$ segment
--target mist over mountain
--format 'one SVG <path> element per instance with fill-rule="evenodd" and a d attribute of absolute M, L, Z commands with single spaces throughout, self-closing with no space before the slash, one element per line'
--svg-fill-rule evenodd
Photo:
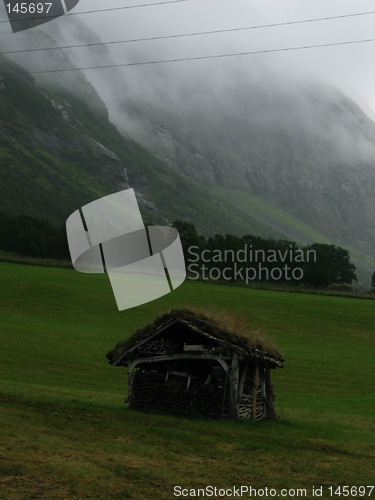
<path fill-rule="evenodd" d="M 306 243 L 314 242 L 318 233 L 322 240 L 350 246 L 371 257 L 375 257 L 375 124 L 352 99 L 336 88 L 320 80 L 288 74 L 288 70 L 258 60 L 248 65 L 233 60 L 221 67 L 207 60 L 204 73 L 201 66 L 157 65 L 150 69 L 116 68 L 36 75 L 36 81 L 43 85 L 67 89 L 114 123 L 127 140 L 131 138 L 143 146 L 176 173 L 214 202 L 228 206 L 243 216 L 241 233 L 252 232 L 263 225 L 263 236 L 277 234 Z M 57 68 L 87 67 L 113 64 L 114 60 L 106 45 L 9 55 L 15 61 L 30 71 Z M 14 50 L 18 47 L 46 47 L 100 43 L 100 38 L 77 18 L 62 19 L 58 27 L 52 23 L 40 29 L 22 33 L 16 42 L 2 43 L 2 50 Z M 131 181 L 145 201 L 155 205 L 156 200 L 149 188 L 153 182 L 148 173 L 130 169 Z M 140 51 L 126 47 L 122 49 L 123 61 L 130 63 L 140 56 Z M 181 186 L 172 181 L 167 188 L 177 196 Z M 204 230 L 212 226 L 190 216 L 191 220 Z M 148 59 L 161 54 L 155 54 L 150 50 Z M 297 228 L 298 221 L 306 226 Z"/>
<path fill-rule="evenodd" d="M 20 52 L 12 59 L 23 58 L 23 67 L 0 55 L 0 212 L 13 215 L 25 214 L 62 224 L 72 212 L 82 205 L 113 192 L 130 187 L 134 188 L 144 219 L 146 223 L 170 223 L 177 218 L 198 221 L 197 226 L 207 234 L 230 231 L 241 235 L 245 226 L 250 232 L 278 238 L 285 235 L 269 226 L 265 226 L 250 214 L 246 214 L 229 203 L 219 199 L 208 198 L 203 187 L 170 167 L 129 137 L 124 137 L 108 119 L 108 110 L 92 85 L 81 71 L 35 78 L 25 68 L 32 71 L 35 64 L 28 56 L 28 52 Z M 58 51 L 50 61 L 67 62 L 72 66 L 72 61 Z M 29 35 L 23 38 L 23 43 L 32 44 L 33 37 Z M 48 37 L 49 46 L 58 43 Z"/>
<path fill-rule="evenodd" d="M 260 197 L 265 201 L 295 217 L 337 243 L 353 245 L 375 257 L 375 125 L 356 103 L 338 89 L 319 80 L 298 75 L 271 63 L 258 60 L 250 65 L 231 60 L 221 67 L 209 61 L 205 62 L 206 71 L 202 71 L 202 67 L 162 65 L 135 72 L 130 68 L 86 72 L 86 76 L 93 84 L 108 107 L 110 118 L 124 134 L 131 137 L 151 151 L 159 158 L 188 177 L 206 186 L 220 186 L 246 192 Z M 73 60 L 79 66 L 104 64 L 113 61 L 106 46 L 75 50 Z M 78 22 L 70 26 L 69 37 L 92 43 L 100 39 Z M 133 61 L 135 56 L 131 49 L 124 47 L 122 52 L 126 60 Z M 151 50 L 147 58 L 164 56 Z"/>
<path fill-rule="evenodd" d="M 116 124 L 162 159 L 188 176 L 207 185 L 218 185 L 256 195 L 301 220 L 328 237 L 333 237 L 340 243 L 353 244 L 374 256 L 375 245 L 375 125 L 360 109 L 357 105 L 338 90 L 313 83 L 298 87 L 275 86 L 269 89 L 255 85 L 251 81 L 224 89 L 220 95 L 210 95 L 202 101 L 201 96 L 192 93 L 184 99 L 185 107 L 180 109 L 178 118 L 167 111 L 169 107 L 138 103 L 128 111 L 127 119 Z"/>

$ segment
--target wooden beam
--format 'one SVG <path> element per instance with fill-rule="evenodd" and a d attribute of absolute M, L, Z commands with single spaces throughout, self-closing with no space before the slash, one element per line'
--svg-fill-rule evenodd
<path fill-rule="evenodd" d="M 126 399 L 125 398 L 125 402 L 130 404 L 131 405 L 132 394 L 133 376 L 133 370 L 131 370 L 131 364 L 129 360 L 128 365 L 128 395 Z"/>
<path fill-rule="evenodd" d="M 199 353 L 195 354 L 189 353 L 175 353 L 177 354 L 165 355 L 159 355 L 151 356 L 144 358 L 139 358 L 129 362 L 128 364 L 129 368 L 129 377 L 137 365 L 145 363 L 152 363 L 168 361 L 177 360 L 190 360 L 205 359 L 214 360 L 223 367 L 227 374 L 229 370 L 229 367 L 225 359 L 218 355 L 206 353 Z"/>
<path fill-rule="evenodd" d="M 230 410 L 231 418 L 235 419 L 239 419 L 238 400 L 239 378 L 239 361 L 237 352 L 233 351 L 232 353 L 231 374 L 230 383 L 230 403 L 231 407 Z"/>
<path fill-rule="evenodd" d="M 257 404 L 256 406 L 257 400 L 257 391 L 259 380 L 259 365 L 256 361 L 253 381 L 252 400 L 251 419 L 254 420 L 256 419 L 256 410 Z"/>
<path fill-rule="evenodd" d="M 274 398 L 273 388 L 272 386 L 270 374 L 270 369 L 266 367 L 265 374 L 265 378 L 268 385 L 269 394 L 268 403 L 269 411 L 269 415 L 267 416 L 274 417 L 275 417 Z"/>
<path fill-rule="evenodd" d="M 247 376 L 249 366 L 249 362 L 247 361 L 244 362 L 246 363 L 243 369 L 239 385 L 238 394 L 238 400 L 240 400 L 243 394 L 243 389 L 245 380 Z"/>

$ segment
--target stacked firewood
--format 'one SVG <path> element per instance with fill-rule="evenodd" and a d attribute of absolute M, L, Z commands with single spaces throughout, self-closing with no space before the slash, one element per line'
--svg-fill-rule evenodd
<path fill-rule="evenodd" d="M 153 341 L 152 340 L 143 345 L 139 347 L 136 351 L 137 356 L 161 355 L 166 354 L 172 354 L 178 351 L 178 346 L 174 343 L 167 340 L 162 339 Z"/>
<path fill-rule="evenodd" d="M 165 412 L 183 416 L 200 416 L 206 418 L 220 418 L 227 416 L 228 405 L 224 398 L 224 390 L 206 391 L 196 391 L 187 388 L 185 380 L 172 379 L 165 383 L 165 376 L 156 372 L 148 371 L 139 371 L 134 374 L 132 389 L 132 396 L 130 400 L 131 407 L 138 410 L 145 411 Z"/>

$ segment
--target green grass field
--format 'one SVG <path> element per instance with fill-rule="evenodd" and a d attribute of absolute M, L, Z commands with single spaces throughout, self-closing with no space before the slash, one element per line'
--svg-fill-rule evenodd
<path fill-rule="evenodd" d="M 33 499 L 174 499 L 173 487 L 202 488 L 210 485 L 222 488 L 245 485 L 261 488 L 290 489 L 305 488 L 309 499 L 313 487 L 323 486 L 323 498 L 330 498 L 328 486 L 374 485 L 375 431 L 374 407 L 375 310 L 373 301 L 336 297 L 286 293 L 186 282 L 173 293 L 155 301 L 128 311 L 118 312 L 108 279 L 105 275 L 80 274 L 72 270 L 0 263 L 0 360 L 0 500 Z M 259 329 L 272 338 L 283 351 L 286 359 L 285 367 L 272 372 L 279 420 L 263 422 L 240 422 L 191 420 L 161 415 L 143 414 L 128 410 L 123 401 L 126 393 L 126 369 L 109 366 L 104 355 L 118 342 L 168 309 L 190 304 L 209 305 L 245 316 L 250 328 Z M 293 492 L 282 498 L 297 498 Z M 375 498 L 367 492 L 362 498 Z"/>

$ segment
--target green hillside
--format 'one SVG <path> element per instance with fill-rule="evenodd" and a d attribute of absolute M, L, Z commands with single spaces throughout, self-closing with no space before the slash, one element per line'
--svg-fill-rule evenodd
<path fill-rule="evenodd" d="M 335 244 L 335 241 L 325 236 L 306 224 L 297 219 L 291 215 L 265 201 L 260 197 L 241 191 L 225 188 L 221 186 L 216 186 L 211 188 L 211 192 L 213 196 L 226 201 L 248 216 L 253 218 L 256 222 L 254 224 L 257 228 L 257 232 L 252 233 L 268 237 L 273 231 L 279 233 L 281 238 L 295 241 L 302 244 L 310 244 L 316 242 L 330 244 Z M 370 277 L 375 267 L 375 259 L 351 245 L 340 245 L 350 252 L 351 260 L 358 268 L 357 273 L 359 280 L 368 286 L 370 282 Z"/>
<path fill-rule="evenodd" d="M 223 488 L 245 485 L 261 488 L 306 488 L 306 498 L 312 498 L 311 487 L 324 486 L 324 498 L 329 496 L 328 487 L 334 485 L 368 485 L 373 483 L 373 461 L 375 457 L 374 393 L 372 375 L 375 344 L 374 328 L 375 312 L 372 301 L 301 294 L 282 293 L 221 286 L 187 281 L 173 293 L 132 310 L 118 312 L 108 279 L 103 275 L 82 274 L 69 270 L 0 263 L 1 292 L 0 313 L 0 393 L 2 438 L 0 444 L 0 497 L 8 500 L 40 498 L 54 499 L 171 499 L 175 484 L 191 489 L 211 485 Z M 138 413 L 127 409 L 123 402 L 126 391 L 126 370 L 108 365 L 105 355 L 117 343 L 167 309 L 190 304 L 211 306 L 244 316 L 250 328 L 260 329 L 274 340 L 285 355 L 285 368 L 272 372 L 279 420 L 264 422 L 234 422 L 194 420 Z"/>
<path fill-rule="evenodd" d="M 123 137 L 109 120 L 103 103 L 90 85 L 82 77 L 80 81 L 80 92 L 91 96 L 90 105 L 75 94 L 61 87 L 37 83 L 21 68 L 0 55 L 0 74 L 2 85 L 0 89 L 0 211 L 11 214 L 26 214 L 62 224 L 70 214 L 79 207 L 100 197 L 132 186 L 139 196 L 142 213 L 146 221 L 157 222 L 179 219 L 193 221 L 206 234 L 231 231 L 241 235 L 246 230 L 256 231 L 261 228 L 254 226 L 252 217 L 225 201 L 209 198 L 205 189 L 167 165 L 129 138 Z"/>
<path fill-rule="evenodd" d="M 244 192 L 232 189 L 228 189 L 221 186 L 216 186 L 210 189 L 214 195 L 220 198 L 228 201 L 242 211 L 251 215 L 259 221 L 259 225 L 268 225 L 280 231 L 286 237 L 293 238 L 293 240 L 306 244 L 315 242 L 326 243 L 333 243 L 329 239 L 289 214 L 265 201 L 261 197 Z"/>

